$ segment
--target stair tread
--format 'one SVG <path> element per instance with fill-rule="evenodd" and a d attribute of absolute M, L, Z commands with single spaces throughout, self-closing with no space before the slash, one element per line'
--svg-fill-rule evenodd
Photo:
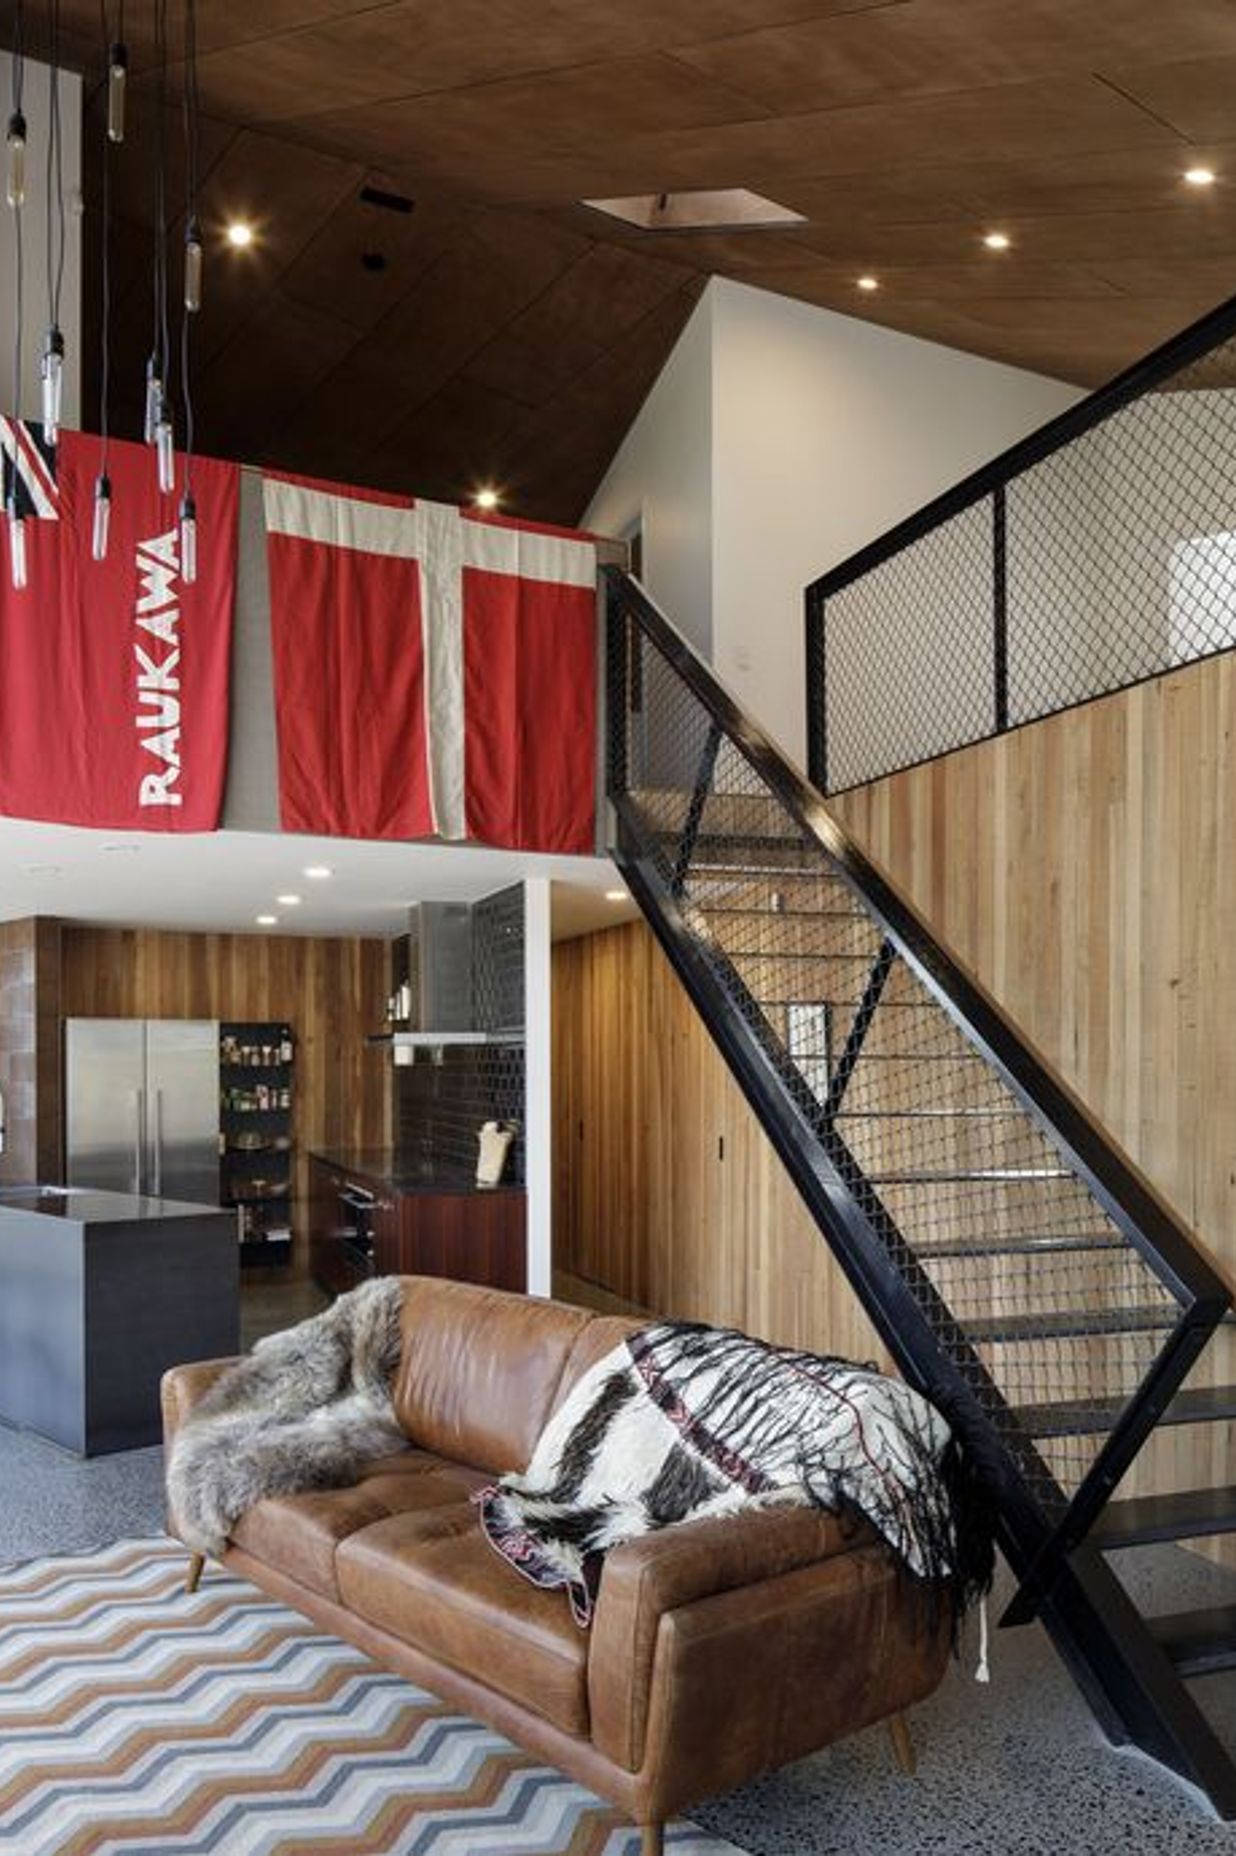
<path fill-rule="evenodd" d="M 868 1182 L 875 1185 L 898 1184 L 945 1184 L 975 1182 L 1005 1184 L 1021 1182 L 1040 1182 L 1045 1180 L 1068 1179 L 1073 1176 L 1068 1169 L 1045 1167 L 1041 1168 L 989 1168 L 941 1170 L 904 1170 L 893 1172 L 871 1172 L 866 1175 Z"/>
<path fill-rule="evenodd" d="M 1156 1304 L 1118 1308 L 1051 1310 L 1039 1313 L 973 1318 L 960 1322 L 959 1326 L 971 1341 L 1011 1342 L 1047 1338 L 1077 1337 L 1172 1328 L 1180 1316 L 1175 1304 Z"/>
<path fill-rule="evenodd" d="M 1145 1621 L 1151 1633 L 1182 1676 L 1197 1676 L 1219 1672 L 1236 1666 L 1236 1604 L 1227 1604 L 1149 1618 Z"/>
<path fill-rule="evenodd" d="M 923 1109 L 859 1110 L 842 1107 L 836 1114 L 836 1124 L 853 1121 L 888 1120 L 892 1121 L 915 1120 L 955 1120 L 960 1119 L 1025 1121 L 1024 1111 L 1012 1108 L 941 1108 Z"/>
<path fill-rule="evenodd" d="M 1090 1543 L 1105 1549 L 1122 1545 L 1164 1541 L 1236 1531 L 1236 1485 L 1130 1498 L 1109 1503 L 1090 1532 Z"/>
<path fill-rule="evenodd" d="M 1126 1398 L 1096 1399 L 1050 1402 L 1014 1408 L 1014 1414 L 1028 1435 L 1039 1438 L 1094 1434 L 1111 1428 L 1127 1406 Z M 1161 1425 L 1214 1422 L 1236 1417 L 1236 1384 L 1225 1386 L 1190 1388 L 1176 1394 L 1156 1422 Z"/>
<path fill-rule="evenodd" d="M 819 919 L 853 921 L 857 919 L 865 922 L 868 918 L 858 906 L 848 909 L 815 909 L 775 910 L 769 907 L 757 908 L 750 907 L 740 908 L 714 903 L 705 898 L 696 899 L 695 906 L 710 916 L 722 915 L 777 922 L 813 920 Z"/>
<path fill-rule="evenodd" d="M 1128 1248 L 1127 1241 L 1117 1231 L 1086 1233 L 1030 1233 L 930 1243 L 915 1246 L 915 1256 L 920 1260 L 931 1260 L 987 1256 L 1052 1254 L 1062 1252 L 1122 1249 Z"/>

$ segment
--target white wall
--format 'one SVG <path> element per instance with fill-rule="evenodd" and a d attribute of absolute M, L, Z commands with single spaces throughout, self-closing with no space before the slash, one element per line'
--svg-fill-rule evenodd
<path fill-rule="evenodd" d="M 797 760 L 806 757 L 802 593 L 807 583 L 1082 395 L 1072 386 L 720 278 L 710 285 L 712 321 L 713 657 L 720 676 Z"/>
<path fill-rule="evenodd" d="M 14 377 L 15 291 L 16 257 L 14 215 L 7 205 L 0 180 L 0 411 L 20 410 L 27 417 L 40 417 L 39 359 L 49 318 L 46 249 L 46 180 L 49 121 L 49 67 L 25 60 L 23 107 L 28 127 L 26 202 L 22 210 L 23 292 L 22 392 L 20 409 L 15 406 Z M 81 330 L 81 78 L 62 71 L 59 83 L 66 250 L 59 322 L 66 342 L 62 414 L 65 425 L 80 426 Z M 11 109 L 11 59 L 0 51 L 0 129 L 6 127 Z"/>
<path fill-rule="evenodd" d="M 643 516 L 646 584 L 671 618 L 709 656 L 722 679 L 798 761 L 805 757 L 803 590 L 808 582 L 1081 396 L 1072 386 L 723 279 L 713 279 L 584 516 L 586 527 L 617 536 Z M 923 662 L 940 663 L 937 641 L 924 621 L 917 639 L 883 637 L 884 652 L 872 651 L 873 615 L 865 608 L 854 611 L 848 645 L 862 674 L 917 687 Z M 949 676 L 947 715 L 933 713 L 933 750 L 972 731 L 978 713 L 990 707 L 990 681 L 976 652 L 968 681 Z"/>
<path fill-rule="evenodd" d="M 582 526 L 602 535 L 625 538 L 637 523 L 643 527 L 643 580 L 649 592 L 701 652 L 711 653 L 712 537 L 712 383 L 711 290 L 700 300 L 584 516 Z"/>

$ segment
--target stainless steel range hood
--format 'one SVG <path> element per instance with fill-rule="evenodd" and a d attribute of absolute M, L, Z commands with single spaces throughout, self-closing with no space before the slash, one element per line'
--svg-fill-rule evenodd
<path fill-rule="evenodd" d="M 389 1030 L 367 1041 L 391 1047 L 396 1065 L 412 1063 L 418 1050 L 428 1050 L 438 1058 L 445 1047 L 456 1045 L 482 1045 L 502 1040 L 502 1036 L 476 1028 L 473 989 L 473 947 L 472 908 L 468 903 L 425 901 L 409 910 L 409 931 L 403 942 L 408 977 L 390 1002 L 388 1010 Z"/>

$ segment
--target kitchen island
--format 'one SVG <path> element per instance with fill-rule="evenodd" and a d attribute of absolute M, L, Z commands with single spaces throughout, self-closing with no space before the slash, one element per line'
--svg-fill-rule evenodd
<path fill-rule="evenodd" d="M 170 1365 L 239 1351 L 239 1264 L 236 1214 L 214 1207 L 89 1188 L 33 1185 L 0 1188 L 0 1420 L 35 1432 L 85 1457 L 157 1443 L 161 1435 L 159 1383 Z"/>
<path fill-rule="evenodd" d="M 319 1149 L 310 1155 L 311 1272 L 323 1288 L 338 1294 L 371 1275 L 414 1274 L 440 1276 L 522 1291 L 526 1288 L 525 1193 L 521 1185 L 482 1186 L 464 1169 L 392 1149 Z"/>

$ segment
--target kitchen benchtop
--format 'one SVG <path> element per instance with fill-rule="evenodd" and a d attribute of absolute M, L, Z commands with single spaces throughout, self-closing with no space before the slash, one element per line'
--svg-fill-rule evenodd
<path fill-rule="evenodd" d="M 0 1213 L 46 1216 L 72 1223 L 94 1226 L 105 1224 L 163 1220 L 219 1214 L 220 1207 L 85 1187 L 67 1187 L 27 1184 L 0 1187 Z"/>
<path fill-rule="evenodd" d="M 310 1157 L 334 1167 L 342 1173 L 375 1183 L 396 1194 L 464 1194 L 523 1193 L 523 1186 L 504 1182 L 496 1186 L 480 1185 L 469 1170 L 389 1149 L 343 1149 L 312 1149 Z"/>

